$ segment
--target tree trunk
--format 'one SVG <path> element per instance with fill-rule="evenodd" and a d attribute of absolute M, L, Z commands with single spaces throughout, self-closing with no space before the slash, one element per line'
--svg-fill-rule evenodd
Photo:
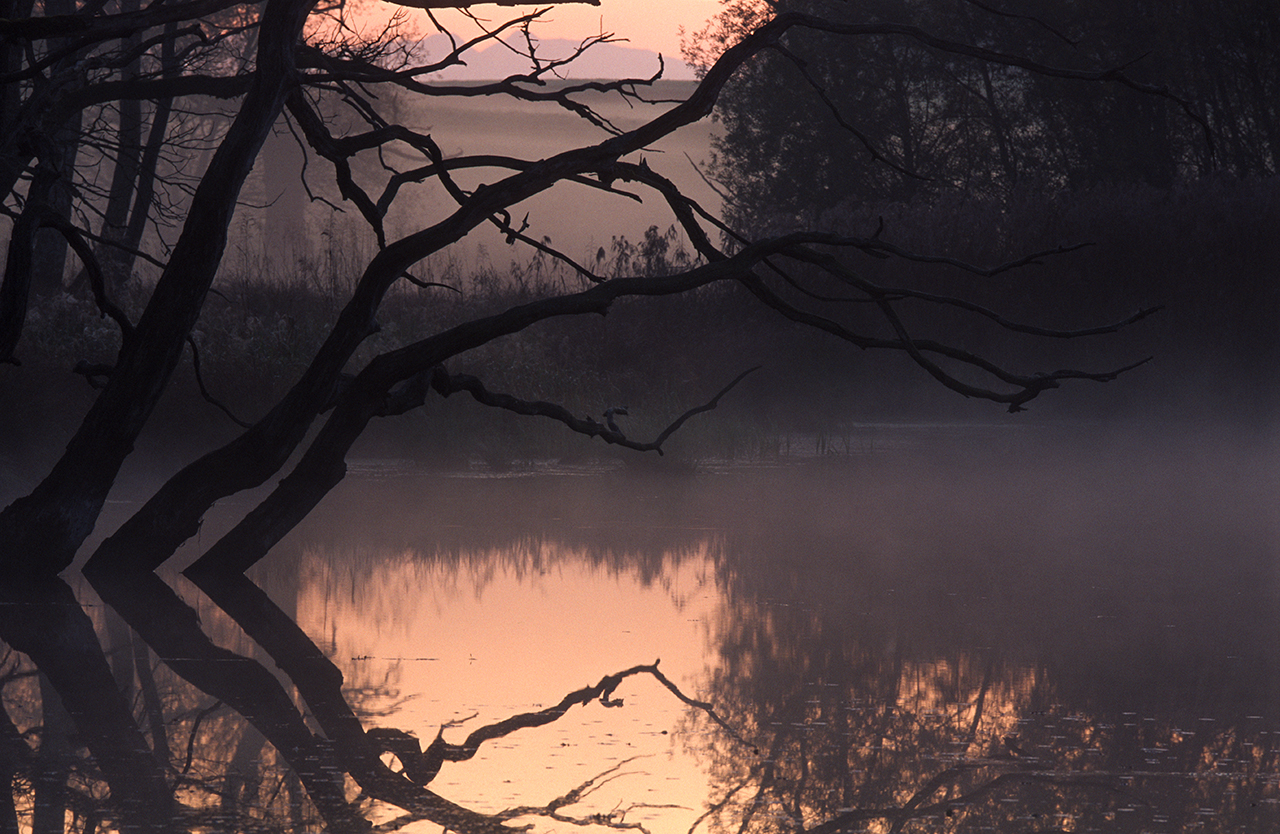
<path fill-rule="evenodd" d="M 80 742 L 87 748 L 110 788 L 112 801 L 121 814 L 123 822 L 139 831 L 168 831 L 172 797 L 163 772 L 133 720 L 130 707 L 117 688 L 91 622 L 68 585 L 57 579 L 26 583 L 12 579 L 0 584 L 0 639 L 28 656 L 47 680 L 45 721 L 50 721 L 56 705 L 65 710 L 75 726 Z M 66 774 L 60 769 L 49 771 L 42 795 L 55 797 L 57 785 L 66 786 Z M 48 829 L 62 832 L 65 801 L 55 807 L 50 803 Z M 41 756 L 56 751 L 51 735 L 49 751 L 42 747 Z"/>
<path fill-rule="evenodd" d="M 264 242 L 278 269 L 291 270 L 297 258 L 309 254 L 305 215 L 307 202 L 302 180 L 305 157 L 299 142 L 288 129 L 283 116 L 266 143 L 260 160 L 262 167 L 265 201 L 270 207 L 266 213 Z"/>
<path fill-rule="evenodd" d="M 0 512 L 0 571 L 29 575 L 54 574 L 69 566 L 82 542 L 92 531 L 111 486 L 182 356 L 187 335 L 196 321 L 220 263 L 239 194 L 270 129 L 278 117 L 294 70 L 294 47 L 313 0 L 273 0 L 263 12 L 257 74 L 237 116 L 196 191 L 183 231 L 135 331 L 124 341 L 117 364 L 106 385 L 52 471 L 33 492 Z"/>
<path fill-rule="evenodd" d="M 51 159 L 41 161 L 49 165 L 55 178 L 51 183 L 44 198 L 47 208 L 64 221 L 71 220 L 73 188 L 72 179 L 78 151 L 78 142 L 82 119 L 81 113 L 77 113 L 55 139 Z M 40 297 L 54 296 L 62 292 L 68 246 L 65 237 L 58 231 L 46 228 L 37 231 L 34 244 L 31 284 L 31 292 Z"/>
<path fill-rule="evenodd" d="M 0 702 L 0 834 L 20 834 L 18 814 L 14 796 L 15 778 L 25 773 L 25 767 L 30 765 L 30 750 L 3 704 Z"/>
<path fill-rule="evenodd" d="M 11 227 L 3 280 L 0 284 L 0 363 L 17 361 L 14 353 L 25 323 L 32 287 L 37 234 L 39 230 L 41 213 L 47 208 L 46 201 L 57 179 L 57 174 L 48 165 L 38 164 L 33 173 L 23 209 Z"/>
<path fill-rule="evenodd" d="M 131 633 L 134 664 L 138 679 L 152 740 L 152 748 L 156 758 L 164 764 L 169 765 L 173 759 L 167 736 L 167 729 L 164 718 L 163 705 L 157 686 L 151 665 L 151 655 L 145 642 Z"/>
<path fill-rule="evenodd" d="M 68 786 L 74 750 L 70 738 L 74 732 L 74 727 L 55 690 L 45 675 L 39 677 L 41 700 L 41 730 L 38 766 L 33 781 L 33 801 L 32 834 L 63 834 L 64 828 Z"/>
<path fill-rule="evenodd" d="M 123 244 L 127 242 L 130 222 L 130 209 L 138 187 L 142 153 L 142 119 L 141 102 L 133 98 L 123 98 L 116 104 L 117 126 L 115 163 L 100 233 L 105 240 L 95 248 L 106 280 L 106 289 L 110 295 L 116 295 L 129 281 L 133 257 L 112 244 Z M 122 80 L 137 79 L 139 66 L 137 60 L 122 72 Z M 136 12 L 139 7 L 139 0 L 121 0 L 121 13 Z M 140 43 L 142 34 L 138 33 L 122 42 L 123 49 L 135 49 Z"/>

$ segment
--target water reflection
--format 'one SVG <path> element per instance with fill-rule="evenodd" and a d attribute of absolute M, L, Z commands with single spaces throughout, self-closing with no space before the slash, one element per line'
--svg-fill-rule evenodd
<path fill-rule="evenodd" d="M 800 467 L 742 468 L 704 476 L 607 475 L 458 480 L 410 474 L 354 480 L 251 579 L 164 577 L 0 586 L 0 636 L 5 644 L 0 765 L 13 787 L 0 804 L 2 830 L 367 830 L 561 830 L 567 825 L 669 831 L 1256 831 L 1280 829 L 1280 683 L 1277 643 L 1275 468 L 1267 454 L 1167 447 L 1134 463 L 1113 455 L 948 445 Z"/>

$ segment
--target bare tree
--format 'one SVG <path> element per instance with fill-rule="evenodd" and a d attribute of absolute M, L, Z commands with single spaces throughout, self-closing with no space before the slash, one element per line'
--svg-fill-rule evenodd
<path fill-rule="evenodd" d="M 423 66 L 388 32 L 364 38 L 343 27 L 340 7 L 325 10 L 311 0 L 266 0 L 249 15 L 228 19 L 228 0 L 191 0 L 130 10 L 90 4 L 70 14 L 3 20 L 0 37 L 27 45 L 24 59 L 9 55 L 8 77 L 26 92 L 2 139 L 3 181 L 13 226 L 0 306 L 0 356 L 13 362 L 30 289 L 32 231 L 44 223 L 64 235 L 88 271 L 100 309 L 119 328 L 120 348 L 113 364 L 84 371 L 102 387 L 61 457 L 34 490 L 0 512 L 0 569 L 8 574 L 49 575 L 67 568 L 93 529 L 110 489 L 178 366 L 224 256 L 240 194 L 268 134 L 284 115 L 368 226 L 377 245 L 320 348 L 292 386 L 265 415 L 232 440 L 180 470 L 92 554 L 87 569 L 95 575 L 153 570 L 196 532 L 206 511 L 220 498 L 264 484 L 307 442 L 295 466 L 269 495 L 192 566 L 193 575 L 241 571 L 259 559 L 345 475 L 345 454 L 373 419 L 417 408 L 429 396 L 465 391 L 483 406 L 557 421 L 570 431 L 636 450 L 661 451 L 665 439 L 691 415 L 713 406 L 725 392 L 681 416 L 653 440 L 630 439 L 611 418 L 580 417 L 558 404 L 491 390 L 482 380 L 448 371 L 446 364 L 474 349 L 549 320 L 604 314 L 618 301 L 633 297 L 682 296 L 719 284 L 742 288 L 766 311 L 860 349 L 904 354 L 940 384 L 959 394 L 1019 410 L 1040 394 L 1070 380 L 1107 381 L 1128 368 L 1018 372 L 913 328 L 902 308 L 915 303 L 954 311 L 1007 331 L 1060 340 L 1111 332 L 1150 313 L 1099 326 L 1064 331 L 1018 323 L 966 299 L 866 281 L 849 265 L 848 253 L 940 263 L 988 277 L 1055 254 L 1043 251 L 989 268 L 900 248 L 879 228 L 857 237 L 815 229 L 756 239 L 744 238 L 632 155 L 711 113 L 724 86 L 738 71 L 802 30 L 855 39 L 891 37 L 977 63 L 1087 82 L 1109 81 L 1160 95 L 1116 70 L 1065 70 L 899 24 L 835 22 L 796 12 L 767 18 L 714 60 L 687 99 L 655 102 L 647 92 L 655 78 L 547 85 L 568 62 L 609 35 L 590 39 L 569 58 L 544 59 L 531 32 L 542 12 L 531 13 L 461 40 L 440 60 Z M 233 100 L 238 108 L 195 188 L 172 249 L 159 258 L 160 274 L 135 319 L 113 299 L 85 230 L 50 211 L 41 192 L 45 137 L 75 114 L 128 101 L 165 101 L 200 95 Z M 573 266 L 582 283 L 434 332 L 421 332 L 348 372 L 353 357 L 372 332 L 387 293 L 400 282 L 415 282 L 414 267 L 486 225 Z M 669 274 L 602 277 L 531 236 L 513 218 L 514 206 L 530 197 L 560 186 L 593 188 L 624 199 L 635 190 L 662 202 L 698 254 L 697 262 Z M 392 119 L 378 90 L 411 97 L 498 96 L 563 108 L 597 126 L 606 138 L 538 160 L 482 155 L 446 156 L 432 136 Z M 462 86 L 431 80 L 431 73 L 463 60 L 470 49 L 504 37 L 527 53 L 529 72 L 486 84 Z M 397 238 L 383 224 L 403 185 L 429 181 L 443 187 L 457 205 Z M 621 131 L 583 100 L 584 93 L 614 93 L 656 114 L 634 129 Z M 254 42 L 253 60 L 241 64 L 214 49 L 232 36 Z M 146 48 L 190 59 L 157 61 L 150 76 L 135 73 L 136 53 Z M 465 188 L 455 176 L 478 172 L 484 184 Z M 371 174 L 353 163 L 368 157 L 383 161 Z M 345 120 L 330 118 L 334 107 L 345 108 Z"/>

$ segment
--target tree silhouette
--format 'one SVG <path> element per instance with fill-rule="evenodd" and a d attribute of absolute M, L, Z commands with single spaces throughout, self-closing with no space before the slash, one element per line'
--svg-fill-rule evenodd
<path fill-rule="evenodd" d="M 1104 186 L 1164 187 L 1225 171 L 1237 177 L 1265 177 L 1276 173 L 1274 88 L 1280 83 L 1280 68 L 1271 55 L 1279 21 L 1276 11 L 1249 0 L 1180 4 L 1175 15 L 1168 6 L 1133 0 L 1101 5 L 1025 3 L 1013 11 L 977 1 L 942 5 L 911 0 L 878 0 L 851 8 L 821 0 L 798 0 L 767 4 L 744 0 L 731 3 L 685 46 L 693 64 L 708 67 L 721 50 L 779 11 L 829 16 L 842 20 L 911 23 L 935 33 L 955 33 L 976 47 L 1023 50 L 1049 65 L 1069 67 L 1122 67 L 1145 91 L 1121 84 L 1099 90 L 1064 84 L 1052 74 L 1031 74 L 906 37 L 872 37 L 853 42 L 817 29 L 789 40 L 739 72 L 721 96 L 712 173 L 729 197 L 728 215 L 744 229 L 793 228 L 836 208 L 869 201 L 908 202 L 959 193 L 975 198 L 1005 200 L 1025 189 L 1050 193 Z M 1147 94 L 1157 86 L 1194 105 L 1195 118 L 1186 118 L 1177 98 Z M 812 96 L 787 94 L 805 88 Z"/>
<path fill-rule="evenodd" d="M 145 831 L 189 830 L 191 826 L 216 825 L 228 830 L 268 829 L 273 825 L 307 831 L 308 812 L 287 824 L 279 799 L 264 799 L 250 786 L 264 739 L 281 762 L 281 783 L 296 777 L 325 831 L 369 831 L 367 816 L 375 801 L 403 811 L 401 823 L 426 819 L 454 830 L 487 834 L 519 830 L 504 824 L 514 817 L 545 816 L 559 821 L 627 829 L 639 827 L 619 819 L 574 816 L 572 808 L 591 792 L 595 778 L 542 805 L 484 814 L 439 796 L 430 786 L 443 766 L 467 762 L 485 745 L 523 730 L 553 724 L 572 709 L 622 707 L 614 692 L 628 677 L 649 675 L 684 703 L 715 716 L 710 706 L 690 699 L 665 677 L 656 663 L 626 669 L 564 695 L 555 705 L 476 728 L 460 743 L 446 742 L 443 731 L 424 749 L 416 738 L 393 727 L 364 728 L 347 697 L 341 671 L 265 593 L 244 576 L 221 576 L 200 582 L 201 587 L 244 633 L 257 640 L 307 706 L 305 716 L 281 681 L 259 660 L 218 647 L 195 611 L 154 573 L 141 573 L 122 579 L 99 577 L 94 589 L 170 670 L 214 703 L 194 711 L 189 721 L 166 715 L 166 723 L 185 727 L 184 753 L 170 762 L 149 747 L 112 674 L 91 622 L 66 583 L 58 579 L 7 586 L 0 612 L 0 640 L 24 653 L 51 685 L 39 700 L 46 714 L 37 751 L 31 751 L 8 712 L 3 713 L 11 732 L 0 759 L 8 773 L 35 781 L 36 761 L 47 763 L 55 743 L 48 715 L 61 703 L 78 731 L 64 756 L 68 763 L 49 787 L 59 789 L 35 801 L 61 823 L 65 808 L 79 816 Z M 211 715 L 229 706 L 247 725 L 238 730 L 205 731 Z M 17 830 L 13 794 L 7 791 L 6 830 Z M 0 683 L 11 683 L 16 672 L 33 670 L 15 662 Z M 384 752 L 396 756 L 397 770 L 382 761 Z M 74 769 L 80 797 L 67 784 Z M 354 798 L 348 794 L 347 779 L 360 789 Z M 109 800 L 101 800 L 100 782 L 109 787 Z M 83 748 L 92 758 L 75 755 Z"/>
<path fill-rule="evenodd" d="M 1007 70 L 1148 89 L 1115 70 L 1065 70 L 892 23 L 850 23 L 790 12 L 763 21 L 709 65 L 693 92 L 681 101 L 650 104 L 645 90 L 654 79 L 546 84 L 573 57 L 544 60 L 530 32 L 542 12 L 521 16 L 463 42 L 433 64 L 415 63 L 390 30 L 364 37 L 320 24 L 342 12 L 302 0 L 270 0 L 247 12 L 222 0 L 196 0 L 136 9 L 90 6 L 70 13 L 3 19 L 9 78 L 23 93 L 7 100 L 2 183 L 15 210 L 0 305 L 0 357 L 14 363 L 31 291 L 35 232 L 42 226 L 62 234 L 82 262 L 100 310 L 120 331 L 115 362 L 78 367 L 100 390 L 60 458 L 34 490 L 0 512 L 0 566 L 9 574 L 50 575 L 67 568 L 95 525 L 107 495 L 178 367 L 222 261 L 240 193 L 270 131 L 284 113 L 309 150 L 329 165 L 338 191 L 366 222 L 377 244 L 322 344 L 285 395 L 237 437 L 181 469 L 91 555 L 88 568 L 96 574 L 153 570 L 198 530 L 204 513 L 219 499 L 264 483 L 306 444 L 295 466 L 264 501 L 196 564 L 195 572 L 240 571 L 257 561 L 344 476 L 346 453 L 372 420 L 416 408 L 430 395 L 465 391 L 483 406 L 556 420 L 572 431 L 619 445 L 659 451 L 670 431 L 723 396 L 687 412 L 653 440 L 636 440 L 597 418 L 576 416 L 557 404 L 490 390 L 482 381 L 449 372 L 444 364 L 474 349 L 549 320 L 602 314 L 626 298 L 688 295 L 712 286 L 737 287 L 772 314 L 861 349 L 904 354 L 947 389 L 1019 410 L 1043 392 L 1071 380 L 1109 381 L 1125 369 L 1016 372 L 956 345 L 917 332 L 903 308 L 916 304 L 952 310 L 1001 330 L 1061 340 L 1114 331 L 1151 311 L 1100 327 L 1060 330 L 1025 325 L 962 298 L 868 282 L 847 261 L 848 253 L 947 264 L 989 277 L 1054 254 L 1042 251 L 993 267 L 964 264 L 943 254 L 907 252 L 876 230 L 858 237 L 815 229 L 744 239 L 632 154 L 711 113 L 725 84 L 767 52 L 784 48 L 794 32 L 815 31 L 854 41 L 888 35 Z M 105 234 L 95 235 L 64 218 L 48 201 L 61 148 L 49 139 L 72 120 L 129 102 L 153 101 L 155 137 L 168 101 L 209 95 L 234 102 L 234 113 L 183 211 L 181 230 L 136 318 L 122 307 L 90 240 L 120 253 L 119 212 L 109 206 Z M 435 332 L 422 332 L 352 368 L 352 359 L 376 327 L 378 312 L 392 286 L 415 279 L 414 266 L 486 224 L 572 266 L 583 282 Z M 593 188 L 624 199 L 633 188 L 664 203 L 698 258 L 664 274 L 603 277 L 526 234 L 512 213 L 522 200 L 560 186 Z M 568 110 L 604 131 L 603 140 L 535 161 L 479 154 L 447 157 L 432 136 L 397 121 L 383 103 L 391 92 L 412 96 L 504 96 Z M 531 66 L 527 74 L 465 87 L 431 81 L 430 73 L 463 59 L 469 49 L 507 35 L 522 35 Z M 430 181 L 444 188 L 457 205 L 397 238 L 383 223 L 405 184 Z M 654 115 L 636 128 L 620 131 L 580 98 L 603 90 L 652 109 Z M 98 140 L 133 149 L 134 127 L 86 120 L 79 134 L 82 146 Z M 414 167 L 383 165 L 373 175 L 352 163 L 393 150 L 416 159 Z M 133 180 L 134 215 L 146 209 L 144 178 L 126 171 Z M 479 171 L 485 183 L 465 188 L 456 176 Z M 575 55 L 610 37 L 587 40 Z"/>

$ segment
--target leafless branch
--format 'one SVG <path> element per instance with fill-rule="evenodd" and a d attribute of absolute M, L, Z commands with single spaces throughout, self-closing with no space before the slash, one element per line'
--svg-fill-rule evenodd
<path fill-rule="evenodd" d="M 790 61 L 805 81 L 823 103 L 828 111 L 840 126 L 860 143 L 873 159 L 910 178 L 924 180 L 928 178 L 903 166 L 898 162 L 887 157 L 875 145 L 866 134 L 850 122 L 835 102 L 831 99 L 823 85 L 809 72 L 805 61 L 778 41 L 769 46 Z"/>
<path fill-rule="evenodd" d="M 102 315 L 110 317 L 120 329 L 122 341 L 126 343 L 133 337 L 134 327 L 127 315 L 107 297 L 104 275 L 96 255 L 81 230 L 52 210 L 43 209 L 40 214 L 40 223 L 57 230 L 80 259 L 88 276 L 96 305 Z"/>
<path fill-rule="evenodd" d="M 179 773 L 185 776 L 190 770 L 194 760 L 195 745 L 202 722 L 210 715 L 224 706 L 220 700 L 216 700 L 211 705 L 198 711 L 196 714 L 189 732 L 186 747 L 186 752 L 184 764 Z"/>
<path fill-rule="evenodd" d="M 958 781 L 961 777 L 978 769 L 978 765 L 960 765 L 946 769 L 928 781 L 903 807 L 854 809 L 842 813 L 820 824 L 804 830 L 805 834 L 838 834 L 877 819 L 891 821 L 894 830 L 899 830 L 908 821 L 941 813 L 976 802 L 1005 789 L 1029 783 L 1038 783 L 1055 786 L 1089 788 L 1133 798 L 1132 794 L 1108 780 L 1067 774 L 1020 771 L 996 775 L 970 790 L 957 792 L 938 802 L 924 804 L 923 800 L 933 795 L 944 786 Z"/>
<path fill-rule="evenodd" d="M 206 401 L 220 410 L 233 422 L 243 428 L 248 428 L 252 424 L 237 417 L 224 403 L 213 397 L 206 387 L 201 371 L 198 347 L 193 337 L 188 335 L 187 342 L 191 350 L 193 371 L 200 393 Z"/>
<path fill-rule="evenodd" d="M 905 351 L 915 362 L 946 387 L 967 397 L 975 397 L 1006 404 L 1010 412 L 1022 411 L 1026 403 L 1044 391 L 1058 387 L 1062 380 L 1077 379 L 1104 382 L 1146 363 L 1147 359 L 1113 370 L 1100 373 L 1064 370 L 1027 376 L 1012 373 L 973 353 L 931 340 L 918 340 L 911 337 L 888 301 L 882 299 L 878 303 L 885 317 L 897 334 L 896 339 L 880 339 L 859 334 L 828 318 L 801 310 L 787 302 L 767 287 L 759 277 L 752 275 L 740 279 L 744 286 L 766 305 L 789 319 L 829 333 L 862 349 L 885 349 Z M 982 371 L 1012 387 L 1012 391 L 999 391 L 965 382 L 944 370 L 925 355 L 936 354 Z"/>
<path fill-rule="evenodd" d="M 934 294 L 907 288 L 883 287 L 864 280 L 833 256 L 805 247 L 795 247 L 785 252 L 787 256 L 820 266 L 830 274 L 839 278 L 847 284 L 866 293 L 866 298 L 852 300 L 883 302 L 911 298 L 965 310 L 989 319 L 1008 331 L 1060 339 L 1069 339 L 1114 333 L 1159 311 L 1162 307 L 1143 308 L 1123 320 L 1103 325 L 1069 330 L 1048 328 L 1012 321 L 983 306 L 959 297 Z M 950 258 L 915 254 L 872 239 L 865 244 L 851 243 L 864 251 L 892 252 L 894 256 L 911 261 L 927 263 L 946 263 L 980 276 L 989 277 L 1031 264 L 1040 264 L 1044 258 L 1078 250 L 1086 244 L 1056 248 L 1039 252 L 990 268 L 979 267 Z M 826 301 L 839 300 L 823 296 Z"/>
<path fill-rule="evenodd" d="M 652 664 L 635 666 L 618 673 L 604 676 L 599 682 L 567 694 L 555 705 L 536 712 L 523 713 L 477 729 L 470 733 L 461 745 L 444 741 L 443 728 L 427 748 L 422 750 L 417 739 L 396 728 L 375 728 L 368 731 L 368 736 L 385 750 L 396 755 L 404 767 L 404 774 L 417 784 L 425 785 L 435 778 L 444 762 L 459 762 L 471 759 L 485 742 L 505 737 L 519 730 L 547 725 L 559 719 L 575 706 L 582 706 L 597 700 L 606 708 L 619 708 L 624 703 L 612 695 L 625 678 L 643 674 L 649 674 L 684 703 L 705 712 L 733 737 L 743 743 L 740 736 L 715 711 L 713 705 L 686 697 L 658 668 L 658 660 Z M 594 778 L 567 795 L 559 805 L 554 802 L 548 808 L 579 801 L 585 788 L 595 783 Z M 499 814 L 503 820 L 520 814 Z"/>
<path fill-rule="evenodd" d="M 573 431 L 591 437 L 599 437 L 608 443 L 639 451 L 656 451 L 659 455 L 663 455 L 662 444 L 691 417 L 715 408 L 721 398 L 752 372 L 758 370 L 758 366 L 743 372 L 705 404 L 688 410 L 669 425 L 653 441 L 641 442 L 628 439 L 622 433 L 588 416 L 579 418 L 559 404 L 542 401 L 521 400 L 506 394 L 489 391 L 477 377 L 460 374 L 450 374 L 441 367 L 433 374 L 431 383 L 434 390 L 446 397 L 459 391 L 465 391 L 482 404 L 525 415 L 547 417 L 562 423 Z"/>
<path fill-rule="evenodd" d="M 965 0 L 969 3 L 993 15 L 1014 19 L 1029 21 L 1044 29 L 1068 45 L 1074 47 L 1078 45 L 1079 41 L 1069 37 L 1040 18 L 1032 15 L 1019 14 L 998 9 L 977 0 Z"/>

